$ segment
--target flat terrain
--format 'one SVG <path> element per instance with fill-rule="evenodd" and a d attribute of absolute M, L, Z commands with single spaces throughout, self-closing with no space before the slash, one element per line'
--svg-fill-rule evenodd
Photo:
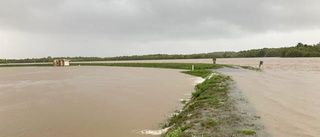
<path fill-rule="evenodd" d="M 232 58 L 228 59 L 217 59 L 217 64 L 231 64 L 258 67 L 259 61 L 264 61 L 263 70 L 262 72 L 258 72 L 246 70 L 221 71 L 224 74 L 232 76 L 236 82 L 239 89 L 253 106 L 256 111 L 257 115 L 261 116 L 261 120 L 265 125 L 267 132 L 276 137 L 317 137 L 320 133 L 320 107 L 319 109 L 320 101 L 320 83 L 319 85 L 320 77 L 320 58 Z M 211 63 L 212 59 L 192 59 L 190 60 L 168 60 L 146 61 L 132 61 L 135 62 L 164 62 L 187 63 Z"/>
<path fill-rule="evenodd" d="M 217 64 L 231 64 L 247 66 L 258 67 L 259 61 L 265 61 L 261 72 L 239 69 L 224 69 L 220 70 L 221 73 L 232 76 L 236 82 L 238 89 L 251 104 L 257 115 L 261 116 L 261 120 L 265 126 L 268 133 L 276 137 L 298 137 L 302 136 L 307 137 L 317 137 L 320 133 L 320 110 L 319 105 L 320 91 L 320 58 L 238 58 L 234 59 L 218 59 Z M 46 110 L 41 113 L 51 115 L 58 116 L 58 113 L 45 107 L 36 107 L 29 110 L 26 106 L 33 104 L 39 105 L 44 104 L 48 104 L 50 95 L 55 98 L 50 102 L 55 102 L 52 107 L 63 106 L 64 110 L 76 112 L 80 116 L 77 118 L 83 118 L 79 110 L 84 108 L 90 110 L 93 105 L 87 106 L 80 103 L 77 107 L 73 107 L 71 102 L 69 108 L 74 108 L 69 110 L 59 102 L 68 103 L 75 98 L 82 97 L 76 91 L 80 90 L 82 94 L 91 95 L 92 88 L 84 85 L 95 83 L 94 81 L 99 81 L 100 85 L 96 85 L 92 87 L 98 87 L 105 85 L 101 81 L 100 77 L 108 67 L 100 67 L 104 70 L 90 70 L 97 67 L 83 67 L 88 68 L 87 72 L 81 71 L 63 71 L 59 76 L 67 80 L 52 85 L 58 85 L 51 87 L 51 78 L 56 78 L 48 76 L 56 73 L 51 73 L 44 71 L 26 71 L 29 69 L 41 69 L 36 67 L 26 68 L 0 68 L 1 81 L 0 90 L 1 105 L 0 110 L 0 120 L 6 123 L 13 123 L 0 126 L 0 133 L 9 133 L 3 135 L 15 135 L 37 131 L 36 128 L 32 129 L 25 129 L 25 123 L 32 122 L 42 128 L 41 121 L 46 119 L 33 114 L 34 109 L 40 108 Z M 157 91 L 156 98 L 151 99 L 147 98 L 145 102 L 155 102 L 156 105 L 149 107 L 154 108 L 171 106 L 164 111 L 160 112 L 156 112 L 159 117 L 152 124 L 161 122 L 164 118 L 177 104 L 177 100 L 182 95 L 190 93 L 193 88 L 192 84 L 184 85 L 195 80 L 190 76 L 180 74 L 175 70 L 167 70 L 163 73 L 158 69 L 143 69 L 151 71 L 144 76 L 148 77 L 143 85 L 150 85 L 151 90 L 160 88 L 164 88 L 166 83 L 154 83 L 163 77 L 169 78 L 173 76 L 176 82 L 180 81 L 183 88 L 174 91 L 180 91 L 173 99 L 168 99 L 174 105 L 170 105 L 166 99 L 157 97 L 163 95 L 163 91 Z M 195 59 L 191 60 L 179 60 L 117 61 L 118 62 L 146 62 L 185 63 L 211 63 L 212 59 Z M 133 105 L 145 98 L 154 96 L 154 94 L 137 94 L 137 102 L 128 102 L 128 98 L 118 99 L 119 103 Z M 136 86 L 142 83 L 135 83 L 136 80 L 143 80 L 138 72 L 139 68 L 132 68 L 137 75 L 129 78 Z M 18 122 L 23 126 L 18 127 L 18 132 L 11 132 L 17 134 L 9 134 L 10 128 L 16 124 L 11 121 L 5 121 L 11 118 L 14 122 Z M 151 124 L 147 122 L 146 126 L 136 128 L 128 127 L 127 129 L 133 129 L 139 131 L 145 129 L 157 129 L 158 125 L 148 126 Z M 111 96 L 113 101 L 115 92 L 111 94 L 98 91 L 93 94 L 98 98 L 105 96 Z M 24 110 L 28 116 L 33 116 L 32 119 L 19 119 L 20 114 L 18 110 Z M 67 89 L 77 87 L 74 91 L 69 93 L 57 92 L 50 92 L 59 89 Z M 139 123 L 145 120 L 144 114 L 151 110 L 137 110 L 143 113 L 140 121 L 129 121 L 129 123 Z M 35 85 L 43 85 L 50 89 L 43 92 L 36 90 Z M 29 95 L 37 95 L 41 92 L 46 94 L 36 97 L 36 99 L 43 100 L 35 103 Z M 101 111 L 101 106 L 96 105 L 107 100 L 102 99 L 100 102 L 93 103 L 95 109 Z M 129 73 L 116 72 L 121 76 L 120 79 L 133 74 Z M 44 127 L 40 131 L 54 131 L 54 128 Z M 70 84 L 68 81 L 72 80 L 75 82 L 84 81 L 86 82 Z M 121 86 L 111 91 L 117 91 L 126 87 Z M 63 119 L 72 122 L 72 117 L 70 116 Z M 129 135 L 129 132 L 118 131 L 123 135 Z M 59 84 L 69 83 L 68 86 L 59 87 Z M 140 107 L 144 107 L 153 103 L 144 104 L 141 102 Z M 99 131 L 103 132 L 104 129 L 91 129 L 91 131 Z M 29 88 L 31 92 L 20 92 Z M 128 121 L 121 119 L 115 119 L 123 122 Z M 167 97 L 172 91 L 165 93 Z M 153 120 L 155 116 L 150 119 L 146 119 L 146 121 Z M 48 84 L 45 79 L 50 77 Z M 121 125 L 113 124 L 112 126 L 119 126 L 124 127 Z M 181 76 L 181 78 L 175 79 L 177 75 Z M 8 88 L 15 88 L 14 92 Z M 141 115 L 136 115 L 135 120 Z M 103 117 L 96 114 L 96 117 Z M 90 123 L 87 120 L 83 123 Z M 80 133 L 76 135 L 86 135 Z M 97 77 L 91 77 L 92 74 Z M 170 83 L 173 81 L 164 81 Z M 130 83 L 129 80 L 124 83 Z M 19 101 L 19 98 L 25 98 Z M 159 74 L 158 78 L 155 74 Z M 33 79 L 30 83 L 29 79 Z M 111 113 L 109 111 L 104 114 Z M 108 73 L 106 72 L 105 79 Z M 82 79 L 77 79 L 78 76 Z M 155 80 L 148 79 L 155 78 Z M 159 116 L 160 113 L 163 117 Z M 34 119 L 40 119 L 35 121 Z M 174 71 L 171 73 L 167 72 Z"/>
<path fill-rule="evenodd" d="M 139 68 L 105 67 L 88 67 L 83 66 L 79 67 L 26 67 L 0 68 L 0 137 L 7 137 L 96 137 L 106 136 L 119 137 L 130 137 L 151 136 L 138 134 L 136 133 L 142 130 L 152 130 L 159 129 L 159 123 L 162 123 L 166 118 L 177 107 L 181 106 L 179 99 L 184 98 L 189 98 L 188 94 L 193 91 L 195 78 L 191 76 L 179 73 L 179 70 Z"/>
<path fill-rule="evenodd" d="M 320 58 L 218 58 L 217 60 L 217 64 L 226 64 L 239 65 L 257 67 L 259 66 L 259 61 L 264 61 L 264 64 L 263 69 L 266 70 L 287 70 L 300 71 L 298 70 L 307 71 L 320 71 Z M 132 63 L 136 62 L 145 63 L 155 62 L 156 63 L 208 63 L 212 64 L 212 59 L 178 59 L 174 60 L 148 60 L 126 61 L 99 61 L 97 62 L 104 63 L 125 63 L 127 62 Z"/>
<path fill-rule="evenodd" d="M 245 70 L 225 71 L 222 73 L 232 76 L 237 83 L 239 87 L 248 99 L 250 103 L 252 103 L 257 112 L 260 116 L 270 134 L 276 137 L 314 137 L 319 136 L 320 132 L 320 107 L 319 109 L 320 101 L 320 83 L 319 85 L 320 77 L 320 58 L 299 58 L 295 59 L 259 59 L 266 61 L 262 72 L 257 72 Z M 239 60 L 238 60 L 240 62 L 244 62 Z"/>

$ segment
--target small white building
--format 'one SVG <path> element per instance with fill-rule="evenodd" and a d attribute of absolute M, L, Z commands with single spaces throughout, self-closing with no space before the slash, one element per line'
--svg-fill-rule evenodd
<path fill-rule="evenodd" d="M 53 60 L 53 66 L 69 66 L 70 64 L 70 60 L 62 59 L 55 59 L 57 60 Z"/>
<path fill-rule="evenodd" d="M 70 66 L 70 60 L 64 60 L 64 66 Z"/>

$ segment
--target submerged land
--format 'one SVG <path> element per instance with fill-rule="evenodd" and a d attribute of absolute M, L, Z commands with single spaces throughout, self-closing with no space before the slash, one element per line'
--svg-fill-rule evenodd
<path fill-rule="evenodd" d="M 239 69 L 243 67 L 239 66 L 225 65 L 217 64 L 193 63 L 73 63 L 72 66 L 110 66 L 133 67 L 169 68 L 170 69 L 184 69 L 183 73 L 204 78 L 205 81 L 195 86 L 195 90 L 192 94 L 191 98 L 181 101 L 185 106 L 180 110 L 176 110 L 174 114 L 168 118 L 168 121 L 164 121 L 161 128 L 169 128 L 168 132 L 163 132 L 162 136 L 168 137 L 193 136 L 257 136 L 261 134 L 263 130 L 262 125 L 258 124 L 259 116 L 253 115 L 252 109 L 248 110 L 242 108 L 244 105 L 240 105 L 239 101 L 243 101 L 243 98 L 239 98 L 239 96 L 232 96 L 235 91 L 232 87 L 232 78 L 218 73 L 213 70 L 220 69 L 225 67 Z M 51 64 L 15 64 L 13 65 L 5 65 L 1 67 L 8 67 L 47 66 Z M 193 70 L 189 70 L 193 66 Z M 246 114 L 250 113 L 250 115 Z"/>
<path fill-rule="evenodd" d="M 194 84 L 199 78 L 179 73 L 180 70 L 168 69 L 120 67 L 82 66 L 78 67 L 4 67 L 0 68 L 0 119 L 0 136 L 3 137 L 72 137 L 98 137 L 102 136 L 123 137 L 152 137 L 152 135 L 144 135 L 139 132 L 143 130 L 156 130 L 160 129 L 159 123 L 163 122 L 166 116 L 170 114 L 176 107 L 180 107 L 179 99 L 188 97 L 187 94 L 193 91 Z"/>
<path fill-rule="evenodd" d="M 189 100 L 180 101 L 185 105 L 182 109 L 177 110 L 167 122 L 163 121 L 162 128 L 171 127 L 163 136 L 255 136 L 281 136 L 285 137 L 298 136 L 315 136 L 319 134 L 319 125 L 315 124 L 320 121 L 318 117 L 320 111 L 317 107 L 319 94 L 316 90 L 320 88 L 317 83 L 320 79 L 320 71 L 319 58 L 239 58 L 235 59 L 218 59 L 216 65 L 212 65 L 212 59 L 180 60 L 137 61 L 105 62 L 100 63 L 96 62 L 86 63 L 82 62 L 71 64 L 75 66 L 114 66 L 164 68 L 184 69 L 183 73 L 185 73 L 206 78 L 205 82 L 196 86 Z M 244 68 L 257 68 L 260 60 L 264 60 L 264 64 L 261 71 L 255 71 L 243 69 Z M 7 64 L 7 66 L 27 66 L 32 64 Z M 196 71 L 190 71 L 193 64 Z M 40 64 L 40 66 L 50 66 L 50 64 Z M 234 66 L 236 65 L 243 65 L 251 67 Z"/>

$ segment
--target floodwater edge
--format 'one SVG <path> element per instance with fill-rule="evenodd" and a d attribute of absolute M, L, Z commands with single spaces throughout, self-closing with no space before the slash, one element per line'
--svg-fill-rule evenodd
<path fill-rule="evenodd" d="M 253 109 L 239 90 L 237 90 L 235 82 L 230 77 L 214 71 L 213 71 L 205 77 L 205 81 L 196 85 L 195 90 L 192 94 L 192 96 L 182 109 L 178 111 L 168 119 L 168 121 L 163 128 L 170 127 L 168 131 L 162 134 L 163 137 L 197 137 L 226 136 L 236 137 L 251 136 L 268 136 L 264 129 L 263 125 L 260 122 L 260 116 L 256 115 Z"/>
<path fill-rule="evenodd" d="M 238 109 L 235 104 L 242 100 L 235 100 L 228 95 L 231 90 L 231 86 L 233 81 L 231 77 L 212 71 L 212 69 L 219 69 L 224 67 L 235 68 L 236 66 L 215 64 L 189 63 L 78 63 L 70 65 L 75 66 L 111 66 L 134 67 L 145 67 L 160 68 L 179 69 L 190 70 L 192 64 L 194 67 L 195 71 L 181 71 L 183 73 L 205 78 L 205 81 L 195 86 L 195 92 L 193 92 L 190 101 L 186 102 L 182 110 L 177 113 L 170 118 L 167 123 L 162 126 L 165 128 L 170 127 L 168 131 L 161 135 L 167 137 L 194 136 L 199 136 L 203 137 L 208 136 L 257 136 L 257 130 L 261 130 L 261 128 L 252 123 L 248 122 L 248 119 Z M 4 65 L 0 67 L 14 67 L 37 66 L 41 67 L 45 66 L 49 66 L 52 64 L 24 64 L 22 65 Z M 259 120 L 259 116 L 254 116 L 255 120 Z"/>

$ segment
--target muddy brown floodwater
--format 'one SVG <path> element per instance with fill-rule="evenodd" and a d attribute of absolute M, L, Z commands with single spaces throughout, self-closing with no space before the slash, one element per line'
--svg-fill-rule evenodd
<path fill-rule="evenodd" d="M 0 68 L 0 137 L 51 137 L 55 136 L 64 137 L 98 137 L 102 136 L 123 137 L 148 136 L 135 133 L 147 129 L 159 129 L 158 123 L 164 122 L 165 115 L 170 113 L 179 104 L 178 99 L 191 92 L 194 86 L 190 84 L 196 80 L 192 77 L 187 75 L 179 74 L 177 70 L 171 70 L 139 68 L 85 67 L 44 67 L 40 68 L 34 67 L 23 68 Z M 320 135 L 320 58 L 238 58 L 234 59 L 217 59 L 217 63 L 243 65 L 258 67 L 259 61 L 265 61 L 261 72 L 239 69 L 232 69 L 221 70 L 221 73 L 232 76 L 238 87 L 253 106 L 270 135 L 277 137 L 316 137 Z M 120 62 L 167 62 L 190 63 L 212 63 L 212 59 L 195 59 L 189 60 L 125 61 Z"/>
<path fill-rule="evenodd" d="M 3 137 L 129 137 L 152 136 L 148 135 L 137 134 L 143 130 L 155 130 L 159 129 L 159 123 L 163 122 L 170 113 L 177 107 L 181 106 L 179 99 L 184 98 L 188 98 L 187 94 L 193 91 L 195 78 L 191 76 L 179 73 L 179 70 L 138 68 L 106 67 L 84 67 L 36 67 L 0 68 L 0 136 Z"/>
<path fill-rule="evenodd" d="M 258 72 L 246 70 L 222 71 L 223 74 L 230 75 L 236 81 L 238 86 L 247 97 L 250 103 L 252 103 L 257 112 L 261 117 L 262 122 L 264 123 L 267 131 L 275 137 L 316 137 L 320 135 L 320 75 L 320 58 L 254 58 L 250 59 L 233 59 L 219 60 L 222 62 L 229 64 L 234 64 L 254 66 L 257 67 L 260 60 L 264 61 L 263 70 L 262 72 Z"/>
<path fill-rule="evenodd" d="M 275 137 L 318 137 L 320 134 L 320 58 L 231 58 L 229 59 L 217 59 L 217 63 L 222 64 L 246 65 L 247 66 L 258 67 L 260 61 L 264 61 L 263 70 L 262 72 L 258 72 L 240 69 L 236 70 L 222 71 L 223 74 L 230 75 L 237 83 L 238 88 L 241 90 L 255 109 L 257 114 L 261 116 L 261 120 L 264 124 L 267 131 L 271 135 Z M 142 62 L 165 62 L 200 63 L 212 63 L 212 59 L 194 59 L 192 60 L 169 60 L 147 61 L 139 61 Z"/>

